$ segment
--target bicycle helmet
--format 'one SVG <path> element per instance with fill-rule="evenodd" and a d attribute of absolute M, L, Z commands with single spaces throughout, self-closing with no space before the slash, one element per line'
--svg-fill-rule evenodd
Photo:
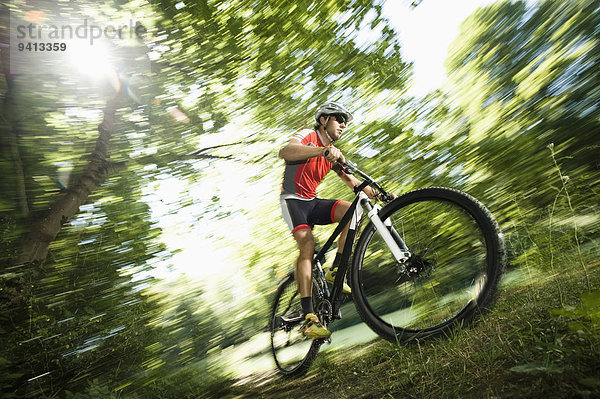
<path fill-rule="evenodd" d="M 319 118 L 322 116 L 326 116 L 334 114 L 340 114 L 345 115 L 347 122 L 353 121 L 353 117 L 351 113 L 342 105 L 336 102 L 327 102 L 318 107 L 315 116 L 316 121 L 320 124 Z"/>

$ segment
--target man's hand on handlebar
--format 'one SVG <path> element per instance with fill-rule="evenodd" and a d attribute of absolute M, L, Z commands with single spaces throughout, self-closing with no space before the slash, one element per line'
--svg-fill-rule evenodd
<path fill-rule="evenodd" d="M 335 165 L 341 167 L 343 172 L 338 172 L 338 174 L 346 183 L 356 193 L 360 186 L 369 185 L 362 190 L 369 198 L 388 203 L 398 197 L 395 194 L 386 192 L 383 188 L 370 177 L 363 172 L 357 169 L 355 165 L 351 161 L 346 161 L 340 150 L 332 146 L 323 147 L 322 156 Z M 353 176 L 351 176 L 355 173 L 366 180 L 362 183 Z"/>
<path fill-rule="evenodd" d="M 375 197 L 383 202 L 388 203 L 397 198 L 397 195 L 393 193 L 388 193 L 384 195 L 380 193 Z"/>
<path fill-rule="evenodd" d="M 367 194 L 370 198 L 378 200 L 387 203 L 398 197 L 393 193 L 384 193 L 378 192 L 374 189 L 371 186 L 370 188 L 372 192 L 369 196 L 368 192 Z"/>
<path fill-rule="evenodd" d="M 328 161 L 332 163 L 341 162 L 345 162 L 345 158 L 340 150 L 333 146 L 323 147 L 323 155 Z"/>

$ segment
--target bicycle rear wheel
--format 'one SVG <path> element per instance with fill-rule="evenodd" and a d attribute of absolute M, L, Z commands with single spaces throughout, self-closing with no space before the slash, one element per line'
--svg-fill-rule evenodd
<path fill-rule="evenodd" d="M 496 296 L 498 282 L 504 267 L 505 249 L 500 229 L 490 212 L 476 199 L 460 191 L 446 188 L 427 188 L 403 194 L 379 211 L 382 220 L 389 220 L 412 254 L 409 260 L 402 266 L 397 263 L 386 245 L 370 222 L 360 236 L 354 255 L 351 280 L 354 299 L 358 311 L 365 323 L 382 337 L 392 342 L 403 342 L 416 338 L 446 334 L 454 327 L 471 321 L 476 314 L 490 305 Z"/>
<path fill-rule="evenodd" d="M 276 294 L 271 316 L 270 327 L 272 352 L 277 368 L 283 375 L 292 376 L 302 375 L 307 371 L 315 358 L 323 341 L 319 340 L 312 340 L 305 337 L 298 330 L 303 320 L 300 299 L 292 272 L 280 284 Z M 313 279 L 313 306 L 318 306 L 318 288 Z"/>

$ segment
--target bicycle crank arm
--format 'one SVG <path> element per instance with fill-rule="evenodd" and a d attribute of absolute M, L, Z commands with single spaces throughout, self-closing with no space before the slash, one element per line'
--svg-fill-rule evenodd
<path fill-rule="evenodd" d="M 391 225 L 391 221 L 387 220 L 384 223 L 379 216 L 379 207 L 373 207 L 369 201 L 367 195 L 363 193 L 360 193 L 361 197 L 361 204 L 367 213 L 367 215 L 390 250 L 395 259 L 399 263 L 403 263 L 410 258 L 410 252 L 405 248 L 401 248 L 399 244 L 390 231 Z"/>

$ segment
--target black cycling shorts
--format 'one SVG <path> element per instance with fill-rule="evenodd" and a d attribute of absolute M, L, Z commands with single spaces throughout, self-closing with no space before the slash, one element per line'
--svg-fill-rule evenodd
<path fill-rule="evenodd" d="M 296 231 L 303 229 L 311 229 L 316 225 L 323 225 L 330 224 L 335 222 L 334 216 L 336 207 L 340 201 L 338 200 L 314 198 L 310 200 L 303 200 L 291 198 L 285 199 L 281 198 L 281 204 L 283 217 L 293 235 Z"/>

